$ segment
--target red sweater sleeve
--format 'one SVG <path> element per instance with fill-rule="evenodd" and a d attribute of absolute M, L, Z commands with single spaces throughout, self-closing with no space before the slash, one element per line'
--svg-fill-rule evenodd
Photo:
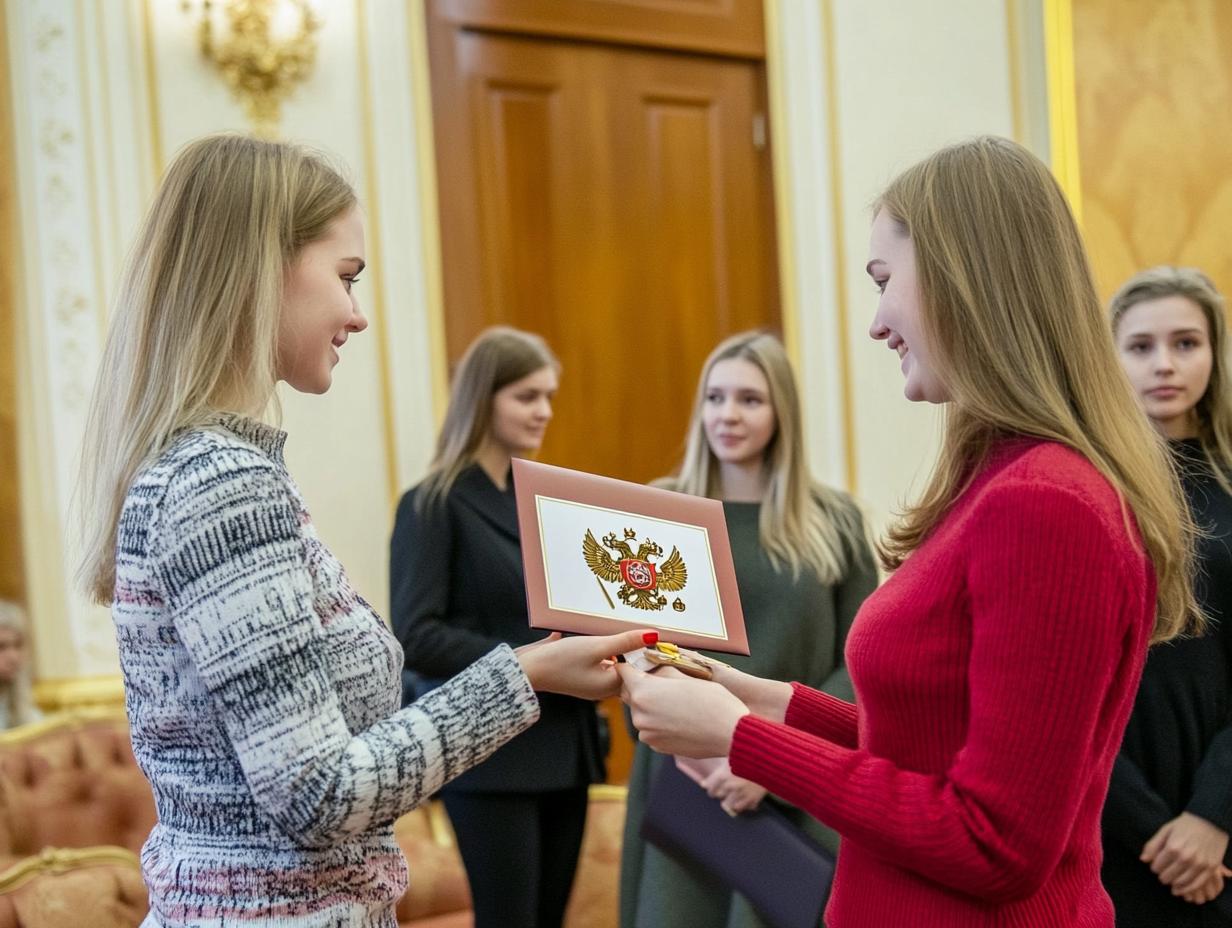
<path fill-rule="evenodd" d="M 851 703 L 799 683 L 792 683 L 793 695 L 787 706 L 785 725 L 806 732 L 842 746 L 853 748 L 858 744 L 858 727 L 856 706 Z"/>
<path fill-rule="evenodd" d="M 1144 654 L 1143 562 L 1124 530 L 1118 532 L 1080 495 L 1052 485 L 1009 484 L 990 489 L 966 525 L 963 548 L 967 602 L 953 604 L 957 623 L 969 609 L 970 649 L 967 664 L 970 697 L 966 741 L 939 773 L 924 773 L 900 767 L 886 757 L 749 715 L 736 726 L 730 757 L 732 770 L 809 812 L 869 852 L 944 885 L 989 902 L 1008 902 L 1035 893 L 1055 868 L 1099 765 L 1112 756 L 1132 691 Z M 873 711 L 866 705 L 867 726 L 874 728 Z"/>

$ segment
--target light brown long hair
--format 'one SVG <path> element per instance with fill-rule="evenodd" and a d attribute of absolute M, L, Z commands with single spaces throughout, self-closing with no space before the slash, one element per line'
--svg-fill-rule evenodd
<path fill-rule="evenodd" d="M 560 371 L 560 364 L 542 337 L 507 326 L 494 326 L 483 331 L 467 349 L 454 375 L 449 403 L 437 442 L 434 458 L 416 496 L 416 507 L 420 510 L 438 502 L 446 496 L 461 472 L 474 461 L 491 428 L 494 396 L 502 388 L 546 367 Z"/>
<path fill-rule="evenodd" d="M 939 374 L 951 397 L 940 456 L 921 499 L 904 511 L 881 546 L 884 565 L 893 570 L 921 543 L 968 484 L 992 445 L 1001 437 L 1018 433 L 1058 442 L 1083 455 L 1115 488 L 1135 519 L 1158 580 L 1158 609 L 1153 641 L 1202 628 L 1203 619 L 1191 588 L 1194 528 L 1164 444 L 1143 414 L 1122 371 L 1099 303 L 1082 240 L 1063 193 L 1046 167 L 1023 147 L 1003 138 L 983 137 L 942 149 L 899 175 L 881 196 L 875 208 L 886 211 L 912 241 L 918 274 L 923 326 L 938 359 Z"/>
<path fill-rule="evenodd" d="M 1114 337 L 1125 313 L 1138 303 L 1173 296 L 1186 297 L 1200 309 L 1207 322 L 1212 359 L 1210 378 L 1206 390 L 1194 408 L 1198 425 L 1198 437 L 1213 474 L 1228 493 L 1232 494 L 1228 473 L 1232 466 L 1232 383 L 1229 379 L 1227 328 L 1224 299 L 1208 276 L 1197 269 L 1162 265 L 1140 272 L 1124 283 L 1110 301 L 1111 324 Z"/>
<path fill-rule="evenodd" d="M 125 270 L 95 384 L 83 449 L 79 503 L 85 548 L 78 576 L 96 602 L 107 604 L 114 594 L 116 527 L 129 486 L 141 467 L 165 448 L 176 433 L 208 422 L 224 411 L 260 416 L 272 403 L 276 382 L 276 344 L 284 271 L 302 248 L 325 235 L 331 222 L 356 204 L 354 189 L 323 155 L 298 146 L 235 135 L 214 135 L 187 144 L 169 166 L 143 222 Z"/>
<path fill-rule="evenodd" d="M 754 331 L 731 336 L 714 349 L 703 365 L 686 439 L 686 450 L 677 475 L 657 482 L 671 489 L 698 496 L 716 497 L 720 490 L 718 462 L 706 437 L 703 417 L 709 377 L 717 362 L 739 358 L 754 364 L 767 378 L 770 403 L 776 416 L 776 429 L 763 455 L 768 487 L 759 517 L 759 538 L 775 569 L 785 568 L 797 575 L 803 566 L 812 570 L 825 585 L 841 581 L 850 567 L 850 554 L 862 532 L 858 513 L 836 492 L 811 479 L 804 448 L 799 395 L 789 360 L 780 340 L 768 333 Z"/>

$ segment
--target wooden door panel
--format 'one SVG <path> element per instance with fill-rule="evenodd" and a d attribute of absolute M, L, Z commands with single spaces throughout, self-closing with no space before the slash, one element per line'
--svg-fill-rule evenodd
<path fill-rule="evenodd" d="M 665 475 L 678 461 L 701 363 L 720 338 L 742 329 L 779 324 L 769 152 L 753 144 L 753 115 L 764 110 L 764 72 L 759 62 L 527 35 L 580 34 L 568 16 L 599 16 L 593 38 L 622 43 L 641 41 L 620 17 L 655 14 L 661 27 L 674 16 L 691 17 L 694 31 L 706 16 L 756 12 L 756 44 L 760 49 L 760 3 L 755 0 L 594 0 L 588 3 L 529 0 L 432 0 L 429 41 L 449 358 L 454 363 L 482 327 L 502 322 L 543 334 L 563 361 L 561 388 L 541 460 L 639 481 Z M 609 778 L 624 781 L 632 753 L 618 702 L 604 706 L 613 723 Z M 642 44 L 693 47 L 666 31 Z"/>
<path fill-rule="evenodd" d="M 633 252 L 632 279 L 642 281 L 634 312 L 652 334 L 638 350 L 644 370 L 643 391 L 660 399 L 656 415 L 664 438 L 630 464 L 638 480 L 666 474 L 677 462 L 698 375 L 704 358 L 720 339 L 742 329 L 777 325 L 779 318 L 772 246 L 766 262 L 766 241 L 773 242 L 767 151 L 755 148 L 751 123 L 760 101 L 755 68 L 739 63 L 642 53 L 621 56 L 615 95 L 618 161 L 624 171 L 618 183 L 632 193 L 622 201 L 627 248 Z"/>
<path fill-rule="evenodd" d="M 571 266 L 570 250 L 576 248 L 576 226 L 585 219 L 570 202 L 574 192 L 590 183 L 586 164 L 571 147 L 571 138 L 589 138 L 595 117 L 582 95 L 586 82 L 578 72 L 585 62 L 552 45 L 464 31 L 447 37 L 458 86 L 451 95 L 448 114 L 435 105 L 440 186 L 447 343 L 453 361 L 481 328 L 500 322 L 533 329 L 559 312 L 558 295 L 571 287 L 558 279 Z"/>
<path fill-rule="evenodd" d="M 637 235 L 657 276 L 665 280 L 679 280 L 681 263 L 697 275 L 692 291 L 663 294 L 662 309 L 667 312 L 681 297 L 697 302 L 690 308 L 699 318 L 714 317 L 716 330 L 726 332 L 777 321 L 777 281 L 773 251 L 765 252 L 765 243 L 773 241 L 773 219 L 770 195 L 768 151 L 754 143 L 753 122 L 759 110 L 760 95 L 756 69 L 739 63 L 722 63 L 677 56 L 642 55 L 630 59 L 620 82 L 624 110 L 616 117 L 626 129 L 623 138 L 634 147 L 626 155 L 640 193 L 632 200 L 647 209 Z"/>
<path fill-rule="evenodd" d="M 541 456 L 545 461 L 639 481 L 664 475 L 677 463 L 700 364 L 719 339 L 740 329 L 778 324 L 768 153 L 754 145 L 752 122 L 762 102 L 759 66 L 749 62 L 455 29 L 435 34 L 433 72 L 449 355 L 455 360 L 482 326 L 503 322 L 544 334 L 562 360 L 562 386 Z"/>
<path fill-rule="evenodd" d="M 761 0 L 435 0 L 437 15 L 458 27 L 493 31 L 516 32 L 567 39 L 598 41 L 687 50 L 760 59 L 764 56 L 764 20 Z"/>

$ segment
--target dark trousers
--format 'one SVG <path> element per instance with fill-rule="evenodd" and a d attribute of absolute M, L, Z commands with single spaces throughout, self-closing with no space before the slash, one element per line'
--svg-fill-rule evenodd
<path fill-rule="evenodd" d="M 476 928 L 561 928 L 578 861 L 586 817 L 588 793 L 584 786 L 573 789 L 535 794 L 446 792 L 442 796 L 455 832 L 471 890 Z"/>

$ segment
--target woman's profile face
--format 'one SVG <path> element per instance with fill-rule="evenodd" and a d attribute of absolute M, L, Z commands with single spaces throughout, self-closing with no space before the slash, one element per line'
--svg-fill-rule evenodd
<path fill-rule="evenodd" d="M 330 224 L 324 236 L 304 246 L 284 272 L 283 299 L 279 321 L 277 352 L 277 377 L 299 392 L 319 394 L 326 392 L 332 383 L 332 370 L 339 360 L 339 353 L 350 335 L 364 330 L 368 323 L 358 306 L 352 289 L 365 265 L 363 220 L 358 207 L 353 207 Z"/>
<path fill-rule="evenodd" d="M 552 403 L 558 388 L 558 374 L 553 366 L 545 366 L 518 380 L 506 385 L 494 394 L 492 402 L 491 439 L 515 457 L 534 453 L 540 448 L 549 422 L 553 416 Z"/>
<path fill-rule="evenodd" d="M 1120 361 L 1144 409 L 1161 433 L 1170 438 L 1185 438 L 1197 435 L 1197 424 L 1193 411 L 1207 390 L 1212 372 L 1213 356 L 1208 323 L 1204 311 L 1192 300 L 1180 294 L 1137 302 L 1122 314 L 1117 324 L 1116 339 Z"/>
<path fill-rule="evenodd" d="M 897 353 L 905 380 L 904 393 L 908 400 L 943 403 L 951 398 L 940 380 L 924 330 L 913 242 L 885 209 L 878 211 L 872 224 L 869 261 L 866 270 L 881 294 L 869 333 L 872 339 L 886 341 L 887 347 Z"/>
<path fill-rule="evenodd" d="M 707 376 L 702 421 L 708 443 L 716 459 L 725 464 L 761 463 L 777 428 L 777 416 L 771 400 L 767 378 L 759 366 L 744 358 L 728 358 L 714 363 Z"/>

